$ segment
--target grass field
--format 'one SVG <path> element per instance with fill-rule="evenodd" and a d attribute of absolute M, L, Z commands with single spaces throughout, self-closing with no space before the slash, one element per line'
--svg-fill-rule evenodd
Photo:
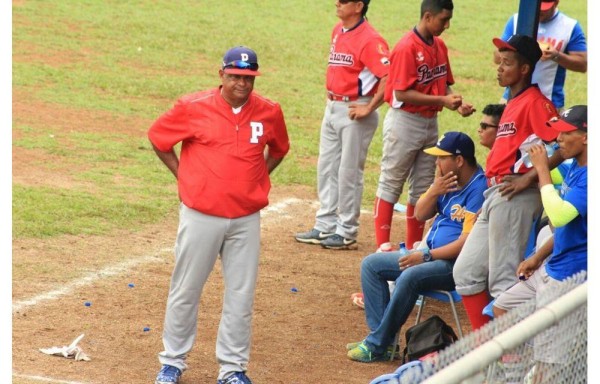
<path fill-rule="evenodd" d="M 13 9 L 13 94 L 26 95 L 30 100 L 107 116 L 128 117 L 140 125 L 130 127 L 140 135 L 134 138 L 116 131 L 107 132 L 94 128 L 93 119 L 78 127 L 76 121 L 69 135 L 57 137 L 52 134 L 58 121 L 49 121 L 42 130 L 20 122 L 13 124 L 13 151 L 42 150 L 57 161 L 38 165 L 49 173 L 65 168 L 80 187 L 66 189 L 14 184 L 13 189 L 13 237 L 52 237 L 59 234 L 98 234 L 117 228 L 131 228 L 158 220 L 173 203 L 173 179 L 155 157 L 145 136 L 149 124 L 181 95 L 218 84 L 217 71 L 223 52 L 233 45 L 248 45 L 257 51 L 264 75 L 257 80 L 256 88 L 260 93 L 281 103 L 287 120 L 292 146 L 290 154 L 274 176 L 275 184 L 315 185 L 319 127 L 324 105 L 324 75 L 331 27 L 336 21 L 333 2 L 317 2 L 308 7 L 303 2 L 257 1 L 234 2 L 208 1 L 143 1 L 139 2 L 97 1 L 75 2 L 49 0 L 15 2 Z M 501 93 L 495 79 L 491 39 L 500 34 L 509 15 L 519 7 L 516 0 L 502 2 L 466 0 L 457 2 L 450 28 L 443 36 L 449 47 L 456 80 L 455 90 L 480 109 L 487 103 L 497 101 Z M 402 4 L 390 0 L 373 2 L 368 15 L 371 22 L 393 46 L 400 36 L 417 22 L 419 1 Z M 378 177 L 381 152 L 381 130 L 379 128 L 370 150 L 365 177 L 364 208 L 371 207 Z M 478 115 L 466 119 L 446 110 L 440 117 L 440 130 L 462 130 L 475 137 Z M 586 103 L 587 74 L 568 73 L 567 103 Z M 580 0 L 561 3 L 561 10 L 579 19 L 586 30 L 586 3 Z M 483 163 L 485 153 L 479 149 L 478 156 Z M 388 108 L 384 106 L 380 110 L 382 118 Z M 77 151 L 66 150 L 73 145 Z"/>
<path fill-rule="evenodd" d="M 62 257 L 53 240 L 105 237 L 111 239 L 121 233 L 134 233 L 172 217 L 178 200 L 173 177 L 157 159 L 145 135 L 154 119 L 169 108 L 180 95 L 219 85 L 218 68 L 224 51 L 233 46 L 246 45 L 257 51 L 263 75 L 256 80 L 255 90 L 281 104 L 286 118 L 292 146 L 288 156 L 273 176 L 273 184 L 289 190 L 315 191 L 319 130 L 325 104 L 324 81 L 331 29 L 336 20 L 333 0 L 312 3 L 268 0 L 229 1 L 159 0 L 120 1 L 12 0 L 12 92 L 13 100 L 12 121 L 12 241 Z M 481 111 L 484 105 L 499 100 L 502 93 L 496 82 L 496 67 L 492 62 L 492 38 L 500 35 L 508 17 L 518 9 L 519 0 L 457 0 L 451 26 L 442 36 L 447 43 L 456 83 L 454 89 Z M 19 257 L 12 257 L 12 284 L 26 293 L 55 282 L 54 275 L 61 273 L 65 281 L 78 276 L 85 270 L 97 270 L 105 260 L 90 260 L 83 269 L 59 261 L 24 264 Z M 418 21 L 419 1 L 373 0 L 367 17 L 393 47 L 399 38 Z M 365 175 L 364 209 L 371 209 L 378 178 L 381 153 L 381 125 L 388 106 L 380 107 L 380 126 L 370 148 Z M 479 112 L 467 119 L 447 110 L 440 115 L 440 131 L 459 130 L 468 133 L 475 141 Z M 569 72 L 567 80 L 567 104 L 587 103 L 588 75 Z M 587 34 L 587 3 L 583 0 L 562 0 L 560 10 L 579 20 Z M 113 261 L 126 257 L 99 249 L 98 253 Z M 486 152 L 480 148 L 477 157 L 484 164 Z M 154 295 L 164 300 L 165 287 Z M 168 277 L 159 275 L 158 281 L 166 285 Z M 34 383 L 24 379 L 15 379 L 22 384 Z M 26 254 L 27 250 L 19 249 L 14 254 Z M 34 282 L 23 288 L 22 281 Z M 153 350 L 159 342 L 148 343 Z M 70 258 L 84 257 L 73 252 Z"/>

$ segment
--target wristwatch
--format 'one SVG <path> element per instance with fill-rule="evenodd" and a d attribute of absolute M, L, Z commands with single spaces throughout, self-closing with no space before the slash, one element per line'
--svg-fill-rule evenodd
<path fill-rule="evenodd" d="M 430 250 L 429 248 L 426 248 L 420 251 L 424 252 L 423 253 L 423 262 L 429 262 L 433 260 L 431 255 Z"/>

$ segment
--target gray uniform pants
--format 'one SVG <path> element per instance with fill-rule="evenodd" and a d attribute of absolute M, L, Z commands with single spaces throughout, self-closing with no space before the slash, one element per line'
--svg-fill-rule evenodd
<path fill-rule="evenodd" d="M 426 191 L 433 182 L 435 174 L 435 165 L 436 157 L 423 152 L 424 149 L 435 146 L 438 139 L 438 130 L 437 117 L 427 118 L 395 108 L 390 108 L 385 117 L 383 125 L 383 153 L 381 163 L 381 171 L 376 196 L 383 200 L 393 204 L 397 202 L 402 193 L 405 180 L 409 182 L 408 204 L 414 205 L 422 194 Z"/>
<path fill-rule="evenodd" d="M 351 120 L 348 116 L 348 107 L 351 102 L 334 101 L 328 100 L 321 126 L 319 158 L 317 167 L 318 179 L 318 194 L 321 208 L 317 211 L 315 229 L 323 232 L 336 233 L 346 238 L 356 239 L 358 233 L 360 210 L 363 191 L 363 175 L 368 149 L 378 125 L 378 111 L 374 111 L 366 117 L 358 120 Z M 372 98 L 364 97 L 359 99 L 356 103 L 367 104 Z"/>
<path fill-rule="evenodd" d="M 453 274 L 457 292 L 461 295 L 474 295 L 489 289 L 491 296 L 495 298 L 518 282 L 516 271 L 519 264 L 524 258 L 528 240 L 533 223 L 540 215 L 543 208 L 539 191 L 537 187 L 528 188 L 509 200 L 501 196 L 499 190 L 500 184 L 489 188 L 484 193 L 485 198 L 481 212 L 462 249 L 454 265 Z"/>
<path fill-rule="evenodd" d="M 159 361 L 163 364 L 173 365 L 184 371 L 187 367 L 185 361 L 187 353 L 191 350 L 196 338 L 199 303 L 203 288 L 220 253 L 225 287 L 222 313 L 217 337 L 216 354 L 220 367 L 219 380 L 237 371 L 245 371 L 249 360 L 251 336 L 251 322 L 258 267 L 260 248 L 260 212 L 234 219 L 224 218 L 206 215 L 180 204 L 180 219 L 175 249 L 175 265 L 171 280 L 164 325 L 163 338 L 164 351 L 159 353 Z"/>

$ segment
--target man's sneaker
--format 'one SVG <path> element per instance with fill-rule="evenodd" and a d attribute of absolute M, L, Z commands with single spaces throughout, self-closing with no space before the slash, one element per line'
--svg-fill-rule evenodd
<path fill-rule="evenodd" d="M 346 344 L 346 350 L 349 351 L 359 346 L 363 341 L 359 341 L 357 342 L 353 342 Z"/>
<path fill-rule="evenodd" d="M 372 351 L 363 341 L 358 346 L 348 351 L 347 356 L 352 360 L 367 363 L 377 361 L 384 359 L 386 354 L 377 354 Z"/>
<path fill-rule="evenodd" d="M 311 244 L 320 244 L 326 239 L 334 235 L 333 233 L 323 232 L 313 228 L 313 229 L 307 232 L 297 233 L 294 238 L 299 242 Z"/>
<path fill-rule="evenodd" d="M 155 380 L 155 384 L 169 384 L 178 383 L 182 372 L 179 368 L 169 365 L 163 365 Z"/>
<path fill-rule="evenodd" d="M 400 347 L 398 344 L 396 347 L 396 351 L 394 352 L 393 349 L 393 345 L 389 345 L 387 349 L 385 355 L 385 359 L 388 360 L 390 359 L 392 353 L 395 353 L 394 354 L 394 358 L 399 359 L 400 357 Z M 357 342 L 353 342 L 346 344 L 346 348 L 348 352 L 349 351 L 357 347 L 363 342 L 361 341 Z"/>
<path fill-rule="evenodd" d="M 237 372 L 223 380 L 219 380 L 218 379 L 217 384 L 252 384 L 251 380 L 246 376 L 244 372 Z"/>
<path fill-rule="evenodd" d="M 351 239 L 347 239 L 337 234 L 334 234 L 321 242 L 321 246 L 328 249 L 357 249 L 356 240 Z"/>

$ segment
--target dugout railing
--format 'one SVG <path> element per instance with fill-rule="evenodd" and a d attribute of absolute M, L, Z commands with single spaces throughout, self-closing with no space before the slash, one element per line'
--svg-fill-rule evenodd
<path fill-rule="evenodd" d="M 541 298 L 537 306 L 534 299 L 526 303 L 487 324 L 477 331 L 466 336 L 441 352 L 433 359 L 407 371 L 398 379 L 398 383 L 409 384 L 421 383 L 430 384 L 500 384 L 554 384 L 587 383 L 587 290 L 586 273 L 582 272 L 568 279 L 557 290 L 551 290 Z M 541 340 L 551 340 L 556 364 L 543 364 L 538 361 L 541 348 L 537 347 L 537 355 L 534 351 Z"/>

